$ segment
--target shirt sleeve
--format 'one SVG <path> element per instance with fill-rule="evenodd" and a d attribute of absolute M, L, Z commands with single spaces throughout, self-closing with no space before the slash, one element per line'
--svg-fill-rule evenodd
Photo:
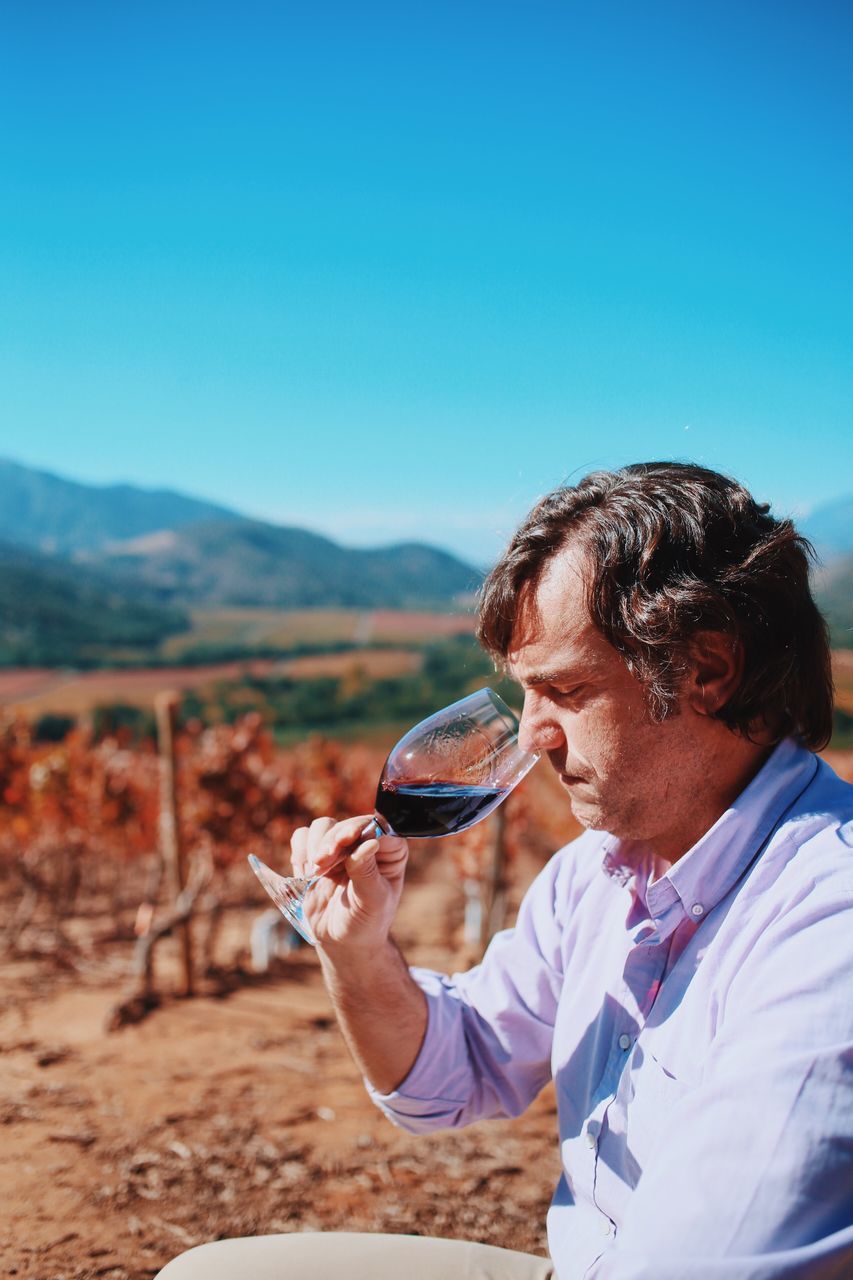
<path fill-rule="evenodd" d="M 853 1274 L 853 998 L 853 880 L 850 872 L 829 891 L 813 880 L 761 934 L 749 960 L 729 990 L 719 1028 L 699 1083 L 670 1089 L 668 1113 L 660 1116 L 660 1137 L 656 1151 L 647 1163 L 612 1244 L 588 1273 L 597 1280 L 681 1280 L 689 1274 L 712 1280 L 837 1280 Z"/>
<path fill-rule="evenodd" d="M 550 1077 L 553 1030 L 562 981 L 561 932 L 555 913 L 555 895 L 562 892 L 560 869 L 564 859 L 558 853 L 538 876 L 523 900 L 516 926 L 495 936 L 481 964 L 467 973 L 448 977 L 422 968 L 410 970 L 428 998 L 428 1026 L 422 1049 L 410 1073 L 396 1091 L 381 1095 L 366 1082 L 371 1097 L 393 1122 L 414 1133 L 459 1126 L 485 1118 L 518 1116 L 533 1100 Z"/>

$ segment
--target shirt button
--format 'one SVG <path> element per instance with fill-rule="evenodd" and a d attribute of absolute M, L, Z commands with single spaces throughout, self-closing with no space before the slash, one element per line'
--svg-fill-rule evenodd
<path fill-rule="evenodd" d="M 701 917 L 704 913 L 704 906 L 699 903 L 695 903 L 691 908 L 691 913 L 696 917 Z"/>
<path fill-rule="evenodd" d="M 603 1219 L 600 1225 L 602 1235 L 610 1237 L 612 1231 L 612 1223 L 607 1219 Z"/>
<path fill-rule="evenodd" d="M 587 1144 L 590 1149 L 594 1149 L 596 1147 L 597 1139 L 595 1130 L 591 1128 L 588 1128 L 585 1135 Z"/>
<path fill-rule="evenodd" d="M 618 1041 L 619 1047 L 623 1050 L 628 1050 L 631 1045 L 631 1039 L 629 1035 L 623 1032 L 619 1037 Z"/>

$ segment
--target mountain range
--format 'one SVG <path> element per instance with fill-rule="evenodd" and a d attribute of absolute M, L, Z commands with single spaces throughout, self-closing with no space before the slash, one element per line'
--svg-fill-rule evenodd
<path fill-rule="evenodd" d="M 0 665 L 85 665 L 120 659 L 140 661 L 155 654 L 165 638 L 188 627 L 187 609 L 221 606 L 401 608 L 436 608 L 445 611 L 469 602 L 483 575 L 444 550 L 413 543 L 372 550 L 351 549 L 306 530 L 263 523 L 221 506 L 166 490 L 150 491 L 129 485 L 89 486 L 7 460 L 0 462 Z"/>
<path fill-rule="evenodd" d="M 820 506 L 797 522 L 799 526 L 813 544 L 821 560 L 828 565 L 839 557 L 853 554 L 853 496 L 846 496 Z"/>
<path fill-rule="evenodd" d="M 237 513 L 217 505 L 166 490 L 147 490 L 126 484 L 104 486 L 86 485 L 0 458 L 0 540 L 25 546 L 47 553 L 69 556 L 82 551 L 98 552 L 110 543 L 131 539 L 159 530 L 178 529 L 198 521 L 214 519 L 242 519 Z"/>
<path fill-rule="evenodd" d="M 178 606 L 219 605 L 402 607 L 447 607 L 477 590 L 480 572 L 446 552 L 427 545 L 411 543 L 372 550 L 350 549 L 313 532 L 260 522 L 229 509 L 170 491 L 151 491 L 127 485 L 101 487 L 82 484 L 6 460 L 0 463 L 0 540 L 52 556 L 54 571 L 81 565 L 116 590 L 131 591 L 136 598 Z"/>
<path fill-rule="evenodd" d="M 481 575 L 442 550 L 415 543 L 374 550 L 347 549 L 319 535 L 296 528 L 278 527 L 253 520 L 209 520 L 121 544 L 111 544 L 86 560 L 117 583 L 137 583 L 154 599 L 183 604 L 285 607 L 446 607 L 474 593 Z"/>

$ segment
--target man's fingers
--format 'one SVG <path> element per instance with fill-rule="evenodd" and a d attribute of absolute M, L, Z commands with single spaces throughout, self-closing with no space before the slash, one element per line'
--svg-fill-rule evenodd
<path fill-rule="evenodd" d="M 291 838 L 291 864 L 294 875 L 299 876 L 304 876 L 308 857 L 308 829 L 302 826 L 294 831 Z"/>
<path fill-rule="evenodd" d="M 385 906 L 388 890 L 386 879 L 377 863 L 377 855 L 379 851 L 379 843 L 374 837 L 363 842 L 345 861 L 345 867 L 350 883 L 350 892 L 357 907 L 363 912 L 369 912 Z"/>
<path fill-rule="evenodd" d="M 313 819 L 308 830 L 307 851 L 304 869 L 304 874 L 309 875 L 314 874 L 319 852 L 323 848 L 327 835 L 336 825 L 334 819 L 328 816 L 323 816 Z"/>
<path fill-rule="evenodd" d="M 331 883 L 343 886 L 352 879 L 366 890 L 371 879 L 380 875 L 386 879 L 396 879 L 402 876 L 408 853 L 407 841 L 393 836 L 374 837 L 375 825 L 371 815 L 359 815 L 337 823 L 330 817 L 317 818 L 307 827 L 296 828 L 291 838 L 291 861 L 294 875 L 305 877 L 319 875 L 326 876 Z"/>
<path fill-rule="evenodd" d="M 377 859 L 379 844 L 375 838 L 370 838 L 358 846 L 345 860 L 345 866 L 350 879 L 354 881 L 360 881 L 378 874 Z"/>
<path fill-rule="evenodd" d="M 363 815 L 335 823 L 325 828 L 315 847 L 312 841 L 312 852 L 315 869 L 321 873 L 350 854 L 361 842 L 364 831 L 371 819 L 371 815 Z M 312 832 L 316 823 L 312 827 Z"/>
<path fill-rule="evenodd" d="M 398 846 L 393 854 L 383 853 L 379 842 L 371 838 L 347 853 L 342 859 L 319 873 L 327 883 L 343 886 L 350 884 L 356 888 L 363 888 L 366 882 L 375 880 L 396 881 L 402 879 L 406 865 L 407 849 L 403 841 L 396 842 Z"/>
<path fill-rule="evenodd" d="M 383 836 L 377 841 L 378 847 L 376 858 L 380 870 L 387 875 L 400 870 L 404 867 L 407 861 L 409 849 L 407 841 L 402 838 L 394 836 Z"/>
<path fill-rule="evenodd" d="M 328 816 L 322 816 L 314 819 L 311 823 L 309 829 L 309 844 L 312 848 L 320 845 L 329 831 L 333 829 L 336 825 L 334 819 Z"/>

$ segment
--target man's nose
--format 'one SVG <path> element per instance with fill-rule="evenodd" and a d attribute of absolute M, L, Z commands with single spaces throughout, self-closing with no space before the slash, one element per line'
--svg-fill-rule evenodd
<path fill-rule="evenodd" d="M 548 714 L 541 700 L 527 692 L 525 696 L 519 726 L 519 744 L 524 751 L 545 753 L 558 747 L 562 740 L 562 729 Z"/>

